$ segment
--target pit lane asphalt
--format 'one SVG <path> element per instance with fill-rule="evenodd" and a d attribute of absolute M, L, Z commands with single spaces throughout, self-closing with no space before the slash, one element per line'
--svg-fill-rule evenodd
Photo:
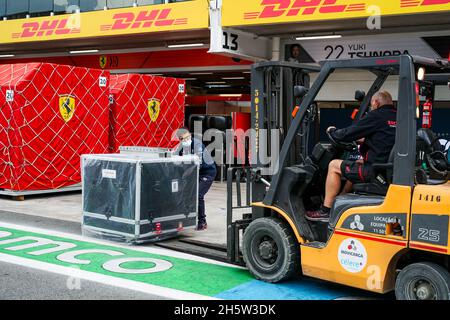
<path fill-rule="evenodd" d="M 166 299 L 155 295 L 151 295 L 147 294 L 106 285 L 86 280 L 79 280 L 79 282 L 74 282 L 66 276 L 8 263 L 0 262 L 0 300 L 159 300 Z M 0 211 L 0 221 L 20 225 L 29 226 L 75 234 L 81 234 L 81 225 L 78 223 L 14 213 Z"/>
<path fill-rule="evenodd" d="M 79 282 L 81 286 L 74 285 L 68 286 L 69 279 L 67 276 L 35 269 L 24 266 L 20 266 L 0 261 L 0 300 L 12 300 L 16 299 L 39 300 L 77 300 L 81 299 L 90 300 L 114 299 L 119 300 L 159 300 L 164 298 L 155 294 L 149 294 L 102 284 L 84 279 Z M 62 232 L 68 234 L 81 235 L 81 223 L 74 222 L 10 212 L 0 210 L 0 222 L 43 229 Z M 348 296 L 339 299 L 361 299 L 365 300 L 380 299 L 393 299 L 392 295 L 383 296 L 370 294 L 353 290 L 349 290 Z M 328 283 L 323 287 L 326 293 L 328 286 L 336 287 L 334 284 Z M 226 299 L 231 297 L 222 297 Z"/>

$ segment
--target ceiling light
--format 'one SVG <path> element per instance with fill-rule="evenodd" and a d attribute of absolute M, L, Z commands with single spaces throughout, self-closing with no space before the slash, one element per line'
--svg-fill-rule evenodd
<path fill-rule="evenodd" d="M 93 53 L 97 53 L 100 51 L 95 49 L 94 49 L 92 50 L 81 50 L 69 51 L 70 54 L 82 54 Z"/>
<path fill-rule="evenodd" d="M 224 81 L 213 81 L 209 82 L 206 82 L 206 84 L 226 84 L 226 82 Z"/>
<path fill-rule="evenodd" d="M 244 77 L 224 77 L 221 79 L 226 80 L 243 80 L 246 78 Z"/>
<path fill-rule="evenodd" d="M 242 94 L 221 94 L 218 96 L 223 97 L 242 97 Z"/>
<path fill-rule="evenodd" d="M 8 58 L 16 56 L 13 54 L 2 54 L 1 56 L 0 54 L 0 58 Z"/>
<path fill-rule="evenodd" d="M 225 85 L 221 84 L 223 85 L 208 85 L 205 87 L 212 88 L 229 88 L 233 87 L 230 85 Z"/>
<path fill-rule="evenodd" d="M 211 72 L 200 72 L 196 73 L 188 73 L 191 75 L 213 75 L 213 73 Z"/>
<path fill-rule="evenodd" d="M 192 81 L 197 80 L 197 78 L 180 78 L 187 81 Z"/>
<path fill-rule="evenodd" d="M 202 43 L 192 43 L 190 44 L 177 44 L 169 45 L 166 47 L 171 48 L 176 48 L 193 47 L 200 47 L 205 45 Z"/>
<path fill-rule="evenodd" d="M 311 36 L 297 37 L 296 40 L 316 40 L 329 39 L 333 39 L 342 38 L 342 35 L 325 35 L 323 36 Z"/>

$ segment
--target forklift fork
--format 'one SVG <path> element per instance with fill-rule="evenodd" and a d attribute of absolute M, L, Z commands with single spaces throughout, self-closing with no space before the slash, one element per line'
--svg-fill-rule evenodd
<path fill-rule="evenodd" d="M 251 169 L 248 167 L 237 167 L 233 168 L 229 168 L 227 172 L 227 257 L 230 262 L 236 264 L 243 265 L 244 263 L 240 249 L 240 231 L 244 232 L 248 225 L 252 222 L 251 205 L 251 196 L 252 180 Z M 244 213 L 242 219 L 234 221 L 233 218 L 233 213 L 237 210 L 241 210 L 243 209 L 249 209 L 250 212 Z M 245 174 L 246 191 L 244 204 L 242 200 L 241 185 L 241 179 L 243 178 L 243 174 Z M 236 207 L 234 204 L 233 197 L 234 193 L 233 184 L 233 177 L 235 173 L 236 203 Z"/>

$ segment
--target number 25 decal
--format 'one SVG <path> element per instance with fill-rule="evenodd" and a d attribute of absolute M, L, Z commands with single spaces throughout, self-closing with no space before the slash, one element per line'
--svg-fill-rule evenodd
<path fill-rule="evenodd" d="M 423 228 L 419 228 L 419 234 L 418 238 L 421 240 L 435 242 L 439 242 L 440 238 L 440 231 L 438 230 L 430 230 Z"/>

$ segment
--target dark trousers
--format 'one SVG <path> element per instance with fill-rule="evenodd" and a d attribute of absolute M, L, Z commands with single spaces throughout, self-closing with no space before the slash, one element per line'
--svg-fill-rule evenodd
<path fill-rule="evenodd" d="M 204 197 L 211 187 L 213 182 L 215 178 L 215 174 L 214 176 L 210 175 L 203 175 L 205 176 L 200 176 L 199 187 L 199 195 L 198 216 L 198 221 L 202 223 L 206 222 L 205 205 Z"/>

